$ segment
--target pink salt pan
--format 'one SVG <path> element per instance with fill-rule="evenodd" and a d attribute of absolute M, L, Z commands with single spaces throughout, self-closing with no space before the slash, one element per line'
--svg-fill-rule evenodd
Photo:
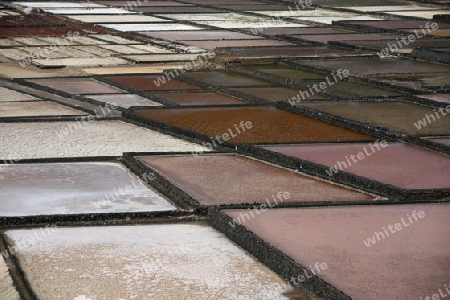
<path fill-rule="evenodd" d="M 290 209 L 271 209 L 245 221 L 243 225 L 276 248 L 280 250 L 308 269 L 316 263 L 326 263 L 328 268 L 320 272 L 320 277 L 354 299 L 363 300 L 391 300 L 430 299 L 435 294 L 440 294 L 439 289 L 446 294 L 445 285 L 450 286 L 450 204 L 427 204 L 425 205 L 398 205 L 339 207 Z M 232 218 L 238 218 L 245 210 L 234 210 L 225 212 Z M 380 233 L 384 226 L 389 232 L 382 237 Z M 375 239 L 375 244 L 366 245 L 368 238 Z M 394 234 L 390 232 L 389 225 L 402 229 L 397 230 L 393 227 Z M 377 232 L 379 239 L 373 235 Z"/>
<path fill-rule="evenodd" d="M 450 157 L 446 155 L 413 146 L 396 143 L 383 144 L 387 147 L 377 146 L 373 143 L 339 144 L 294 145 L 263 147 L 269 150 L 321 164 L 330 167 L 336 167 L 340 171 L 342 166 L 342 171 L 348 172 L 374 180 L 385 183 L 394 185 L 406 189 L 427 189 L 450 188 Z M 362 159 L 358 159 L 358 153 L 363 153 Z M 353 160 L 350 155 L 354 155 Z M 339 168 L 338 162 L 341 163 Z"/>

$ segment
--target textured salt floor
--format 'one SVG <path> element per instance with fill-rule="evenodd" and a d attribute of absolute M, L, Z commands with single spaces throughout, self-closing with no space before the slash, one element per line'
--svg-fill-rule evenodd
<path fill-rule="evenodd" d="M 150 16 L 136 15 L 116 15 L 112 18 L 111 16 L 103 15 L 78 15 L 74 16 L 70 16 L 69 18 L 72 19 L 87 23 L 139 23 L 162 22 L 171 22 L 171 21 L 163 19 Z"/>
<path fill-rule="evenodd" d="M 174 69 L 178 69 L 183 68 L 185 63 L 181 62 L 176 62 L 174 63 L 155 63 L 149 66 L 120 66 L 114 67 L 92 68 L 87 68 L 82 70 L 85 72 L 91 74 L 103 75 L 116 74 L 140 74 L 157 73 L 161 73 L 165 70 Z"/>
<path fill-rule="evenodd" d="M 173 23 L 167 24 L 160 24 L 157 23 L 153 24 L 103 24 L 102 26 L 120 31 L 126 32 L 135 31 L 162 31 L 183 30 L 200 30 L 203 28 L 197 26 L 182 24 L 177 24 Z"/>
<path fill-rule="evenodd" d="M 78 110 L 52 102 L 48 101 L 42 101 L 22 102 L 16 101 L 18 102 L 0 102 L 0 117 L 22 117 L 35 116 L 39 116 L 78 115 L 87 115 L 87 113 L 82 111 Z"/>
<path fill-rule="evenodd" d="M 67 2 L 61 1 L 57 2 L 57 1 L 48 2 L 42 1 L 34 1 L 36 2 L 30 1 L 32 2 L 13 2 L 13 4 L 23 5 L 29 7 L 35 7 L 44 8 L 44 7 L 48 8 L 52 7 L 61 8 L 75 8 L 96 7 L 104 7 L 104 5 L 96 4 L 90 2 L 82 3 L 71 2 L 65 1 Z"/>
<path fill-rule="evenodd" d="M 40 299 L 194 299 L 198 300 L 223 299 L 266 299 L 290 299 L 282 294 L 288 291 L 283 282 L 279 277 L 233 244 L 220 233 L 207 226 L 200 224 L 174 224 L 164 225 L 118 227 L 59 228 L 34 244 L 28 244 L 27 240 L 40 233 L 36 230 L 20 230 L 8 231 L 6 235 L 16 243 L 20 242 L 22 246 L 18 255 L 21 266 L 25 271 L 32 288 Z"/>
<path fill-rule="evenodd" d="M 208 148 L 188 142 L 141 127 L 118 121 L 93 121 L 85 123 L 81 122 L 42 122 L 30 123 L 3 123 L 0 127 L 0 135 L 2 139 L 0 146 L 0 158 L 6 158 L 12 155 L 17 159 L 34 158 L 67 157 L 100 156 L 121 156 L 123 152 L 174 152 L 209 151 Z"/>
<path fill-rule="evenodd" d="M 43 86 L 48 87 L 68 93 L 77 95 L 78 94 L 112 94 L 125 93 L 119 89 L 95 80 L 88 78 L 68 78 L 66 79 L 41 79 L 29 80 L 29 81 Z"/>
<path fill-rule="evenodd" d="M 51 45 L 58 45 L 56 46 L 65 45 L 79 45 L 71 39 L 60 37 L 52 37 L 40 36 L 39 38 L 35 38 L 45 42 L 46 44 Z M 17 40 L 17 38 L 14 39 Z"/>
<path fill-rule="evenodd" d="M 287 22 L 283 21 L 273 20 L 269 18 L 265 19 L 262 18 L 258 21 L 254 21 L 250 22 L 246 21 L 197 21 L 196 23 L 204 25 L 227 29 L 232 28 L 265 28 L 286 27 L 309 27 L 309 25 L 300 24 Z"/>
<path fill-rule="evenodd" d="M 48 45 L 50 44 L 46 41 L 42 39 L 40 39 L 36 37 L 16 37 L 12 39 L 24 45 L 36 46 L 43 45 Z"/>
<path fill-rule="evenodd" d="M 293 11 L 288 10 L 280 11 L 251 11 L 252 13 L 256 13 L 265 15 L 270 16 L 296 17 L 348 17 L 355 16 L 357 15 L 353 13 L 343 12 L 339 12 L 331 10 L 318 9 L 316 10 L 296 10 L 298 11 L 292 10 Z"/>
<path fill-rule="evenodd" d="M 61 47 L 61 48 L 57 50 L 67 55 L 64 57 L 71 57 L 75 58 L 82 57 L 98 57 L 96 56 L 105 57 L 110 57 L 117 54 L 114 52 L 109 50 L 103 49 L 97 46 L 74 46 L 70 47 Z"/>
<path fill-rule="evenodd" d="M 159 47 L 151 45 L 145 44 L 141 44 L 139 45 L 131 45 L 130 47 L 139 49 L 152 53 L 177 53 L 177 52 L 166 49 Z"/>
<path fill-rule="evenodd" d="M 51 59 L 60 58 L 65 58 L 74 56 L 79 57 L 85 57 L 89 56 L 89 54 L 85 52 L 80 52 L 68 47 L 61 47 L 48 52 L 48 56 L 46 53 L 44 56 L 45 51 L 50 48 L 47 46 L 43 47 L 27 47 L 15 48 L 17 49 L 24 52 L 28 53 L 29 58 L 32 54 L 37 54 L 37 58 L 47 58 Z"/>
<path fill-rule="evenodd" d="M 4 166 L 0 170 L 0 188 L 2 192 L 0 196 L 0 216 L 23 216 L 61 214 L 126 212 L 149 211 L 162 211 L 175 210 L 174 206 L 143 184 L 120 165 L 115 163 L 91 163 L 19 164 L 15 164 Z"/>
<path fill-rule="evenodd" d="M 176 41 L 191 40 L 203 41 L 212 40 L 239 40 L 258 39 L 262 39 L 262 37 L 230 31 L 222 30 L 203 30 L 199 31 L 194 31 L 190 32 L 182 31 L 174 31 L 166 32 L 150 31 L 143 33 L 149 36 L 163 39 Z"/>
<path fill-rule="evenodd" d="M 109 103 L 114 103 L 121 107 L 126 108 L 133 106 L 162 106 L 162 104 L 148 99 L 135 94 L 107 94 L 105 95 L 85 95 L 85 97 L 91 98 L 95 100 L 104 102 Z"/>
<path fill-rule="evenodd" d="M 29 95 L 21 93 L 17 91 L 9 89 L 4 87 L 0 87 L 0 102 L 10 102 L 23 101 L 27 101 L 40 100 L 30 95 Z"/>
<path fill-rule="evenodd" d="M 294 18 L 301 21 L 309 21 L 327 24 L 332 24 L 333 21 L 373 21 L 382 20 L 384 19 L 369 16 L 365 16 L 361 15 L 360 16 L 342 17 L 292 17 Z"/>
<path fill-rule="evenodd" d="M 139 54 L 160 53 L 174 53 L 168 49 L 164 49 L 149 45 L 134 45 L 130 46 L 126 45 L 103 45 L 100 47 L 107 49 L 123 54 Z M 145 46 L 143 47 L 137 47 L 139 46 Z"/>
<path fill-rule="evenodd" d="M 95 35 L 91 35 L 91 37 L 98 39 L 116 44 L 127 44 L 125 45 L 132 44 L 140 44 L 140 42 L 130 39 L 128 39 L 118 36 L 103 34 L 97 34 Z"/>
<path fill-rule="evenodd" d="M 0 46 L 6 46 L 8 47 L 12 46 L 16 46 L 21 45 L 21 44 L 11 39 L 1 38 L 0 39 Z"/>
<path fill-rule="evenodd" d="M 73 46 L 72 49 L 74 49 L 87 52 L 91 54 L 91 56 L 109 57 L 115 54 L 113 51 L 107 50 L 101 47 L 104 45 L 99 45 L 101 46 Z"/>
<path fill-rule="evenodd" d="M 93 9 L 73 8 L 66 9 L 64 8 L 56 8 L 52 9 L 45 9 L 43 10 L 49 13 L 65 15 L 86 15 L 107 14 L 134 14 L 137 12 L 131 12 L 124 9 L 118 8 L 91 8 Z"/>
<path fill-rule="evenodd" d="M 72 66 L 89 66 L 110 65 L 120 65 L 129 64 L 129 62 L 123 59 L 116 57 L 109 57 L 105 58 L 99 57 L 90 57 L 88 58 L 72 58 L 50 59 L 34 59 L 32 63 L 46 67 Z"/>
<path fill-rule="evenodd" d="M 162 14 L 157 16 L 165 17 L 177 20 L 192 21 L 244 21 L 249 22 L 257 20 L 261 20 L 261 18 L 259 17 L 245 15 L 234 13 L 219 13 L 215 14 L 211 13 L 212 14 Z"/>
<path fill-rule="evenodd" d="M 148 52 L 143 50 L 139 49 L 126 45 L 102 45 L 103 48 L 114 51 L 118 53 L 125 54 L 148 54 Z"/>
<path fill-rule="evenodd" d="M 5 263 L 2 255 L 0 255 L 0 299 L 5 300 L 20 300 L 20 297 L 16 290 L 14 286 L 11 278 L 9 274 L 7 265 Z"/>
<path fill-rule="evenodd" d="M 161 7 L 181 6 L 193 6 L 190 4 L 186 4 L 168 0 L 161 0 L 163 1 L 154 0 L 150 1 L 146 0 L 144 1 L 138 2 L 139 6 L 146 7 L 156 7 L 163 6 Z M 110 1 L 100 0 L 95 2 L 103 5 L 118 6 L 122 6 L 129 5 L 131 4 L 127 1 L 122 1 L 114 0 Z"/>
<path fill-rule="evenodd" d="M 173 53 L 175 54 L 161 54 L 139 55 L 125 55 L 122 57 L 129 59 L 140 62 L 167 62 L 184 61 L 189 62 L 187 61 L 197 60 L 200 54 Z M 207 50 L 201 50 L 203 51 L 201 52 L 205 51 Z"/>
<path fill-rule="evenodd" d="M 23 51 L 16 49 L 10 48 L 12 49 L 2 49 L 1 54 L 2 55 L 7 58 L 13 60 L 22 60 L 28 57 L 29 55 L 29 54 Z"/>
<path fill-rule="evenodd" d="M 77 36 L 71 38 L 71 41 L 84 45 L 96 45 L 107 44 L 107 42 L 102 40 L 100 40 L 85 36 Z"/>
<path fill-rule="evenodd" d="M 242 40 L 232 41 L 228 40 L 214 41 L 182 41 L 183 45 L 184 44 L 195 46 L 204 49 L 211 49 L 229 47 L 243 47 L 274 46 L 279 46 L 294 45 L 287 42 L 271 40 L 267 40 Z"/>

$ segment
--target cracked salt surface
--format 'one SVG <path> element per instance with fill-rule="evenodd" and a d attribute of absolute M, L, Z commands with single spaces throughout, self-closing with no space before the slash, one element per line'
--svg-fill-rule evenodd
<path fill-rule="evenodd" d="M 0 168 L 0 212 L 0 216 L 19 216 L 88 213 L 106 213 L 156 211 L 170 211 L 176 209 L 173 205 L 146 186 L 117 163 L 93 163 L 13 164 Z"/>
<path fill-rule="evenodd" d="M 26 242 L 37 230 L 10 230 L 6 234 L 14 243 L 21 242 L 22 246 L 19 252 L 18 257 L 32 288 L 40 299 L 171 299 L 193 299 L 197 300 L 224 299 L 290 299 L 282 294 L 288 291 L 283 281 L 275 274 L 228 240 L 222 234 L 203 224 L 181 224 L 117 227 L 59 228 L 50 235 L 30 245 Z"/>

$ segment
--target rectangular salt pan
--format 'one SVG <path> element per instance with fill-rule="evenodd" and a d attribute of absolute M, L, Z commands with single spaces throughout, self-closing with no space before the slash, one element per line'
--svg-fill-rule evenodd
<path fill-rule="evenodd" d="M 337 186 L 261 162 L 244 157 L 231 155 L 203 155 L 199 156 L 175 155 L 173 156 L 144 156 L 137 158 L 161 173 L 184 191 L 204 205 L 211 205 L 245 203 L 267 203 L 271 206 L 275 206 L 281 203 L 289 203 L 309 201 L 347 201 L 370 200 L 372 196 Z"/>
<path fill-rule="evenodd" d="M 0 146 L 0 158 L 6 158 L 12 155 L 17 159 L 34 158 L 67 157 L 102 156 L 120 156 L 125 152 L 172 152 L 209 151 L 208 148 L 148 129 L 119 121 L 94 121 L 88 122 L 77 121 L 73 122 L 58 122 L 16 123 L 3 123 L 0 127 L 0 135 L 2 139 Z M 97 111 L 101 113 L 101 106 Z"/>
<path fill-rule="evenodd" d="M 78 8 L 97 7 L 106 7 L 103 5 L 95 4 L 90 2 L 80 3 L 79 3 L 71 1 L 62 2 L 64 1 L 56 2 L 58 1 L 46 2 L 37 1 L 35 2 L 13 2 L 13 4 L 16 4 L 25 6 L 29 7 L 48 8 L 54 7 L 57 8 Z"/>
<path fill-rule="evenodd" d="M 57 8 L 53 9 L 45 9 L 43 10 L 49 13 L 65 15 L 85 15 L 106 14 L 115 14 L 119 15 L 126 14 L 135 14 L 135 12 L 131 12 L 124 9 L 114 8 L 97 8 L 87 9 L 67 8 L 69 9 L 61 8 Z"/>
<path fill-rule="evenodd" d="M 124 32 L 137 31 L 161 31 L 168 30 L 166 31 L 179 30 L 200 30 L 203 28 L 197 26 L 182 24 L 176 24 L 172 23 L 168 24 L 162 24 L 157 23 L 153 24 L 103 24 L 102 26 L 120 31 Z"/>
<path fill-rule="evenodd" d="M 174 224 L 170 225 L 135 226 L 123 227 L 52 228 L 46 237 L 41 237 L 46 233 L 38 230 L 20 230 L 8 231 L 7 235 L 19 249 L 19 260 L 33 289 L 40 299 L 60 298 L 69 299 L 196 299 L 200 300 L 221 299 L 247 299 L 288 300 L 287 293 L 300 295 L 299 292 L 290 290 L 278 276 L 225 238 L 224 235 L 203 224 Z M 41 240 L 35 239 L 36 234 Z"/>
<path fill-rule="evenodd" d="M 421 148 L 403 144 L 393 143 L 383 143 L 380 147 L 380 143 L 359 143 L 355 144 L 326 144 L 304 145 L 290 145 L 268 146 L 263 148 L 276 152 L 321 164 L 331 168 L 336 168 L 336 171 L 341 171 L 348 172 L 380 182 L 405 189 L 435 189 L 450 188 L 450 158 L 446 155 L 431 151 Z M 334 176 L 335 172 L 331 169 L 328 169 L 328 176 Z M 423 180 L 422 173 L 427 172 L 427 180 Z"/>
<path fill-rule="evenodd" d="M 156 211 L 175 210 L 174 206 L 150 189 L 129 173 L 121 165 L 114 163 L 57 163 L 53 164 L 15 164 L 3 166 L 1 171 L 0 187 L 2 191 L 0 198 L 0 216 L 25 216 L 59 214 L 106 213 Z"/>
<path fill-rule="evenodd" d="M 115 57 L 109 57 L 105 58 L 99 57 L 87 57 L 85 58 L 72 58 L 50 59 L 36 59 L 32 60 L 33 64 L 43 67 L 51 68 L 54 67 L 61 67 L 70 66 L 74 67 L 79 66 L 92 66 L 115 65 L 122 65 L 129 64 L 129 62 L 121 58 Z"/>
<path fill-rule="evenodd" d="M 426 295 L 438 294 L 440 288 L 445 292 L 445 286 L 449 286 L 450 270 L 448 265 L 450 225 L 450 204 L 420 204 L 418 205 L 405 205 L 336 207 L 289 209 L 271 209 L 244 222 L 244 226 L 303 266 L 313 265 L 317 262 L 325 262 L 329 267 L 320 273 L 321 277 L 353 299 L 369 300 L 378 299 L 425 299 Z M 246 210 L 235 210 L 226 212 L 231 218 L 239 218 Z M 368 243 L 368 239 L 374 240 L 375 244 Z M 421 210 L 424 215 L 417 215 Z"/>
<path fill-rule="evenodd" d="M 300 24 L 281 21 L 271 21 L 269 18 L 265 20 L 262 19 L 257 21 L 247 22 L 249 21 L 197 21 L 196 23 L 204 25 L 216 27 L 221 28 L 264 28 L 287 27 L 309 27 L 309 25 Z"/>
<path fill-rule="evenodd" d="M 172 22 L 167 20 L 150 16 L 136 15 L 118 15 L 113 17 L 106 15 L 78 15 L 74 16 L 71 16 L 68 18 L 87 23 L 98 23 L 96 24 L 105 23 L 141 23 L 162 22 Z"/>
<path fill-rule="evenodd" d="M 91 98 L 95 100 L 100 101 L 107 103 L 115 103 L 119 106 L 124 108 L 128 108 L 132 106 L 162 106 L 162 104 L 153 101 L 135 94 L 108 94 L 104 95 L 85 95 L 85 97 Z"/>

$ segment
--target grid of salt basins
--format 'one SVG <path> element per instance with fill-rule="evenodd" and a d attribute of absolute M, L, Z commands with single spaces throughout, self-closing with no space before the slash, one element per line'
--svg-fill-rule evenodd
<path fill-rule="evenodd" d="M 365 1 L 199 0 L 154 0 L 150 1 L 22 1 L 0 2 L 0 299 L 62 299 L 85 300 L 114 299 L 405 299 L 441 299 L 450 294 L 450 8 L 448 1 L 430 0 L 417 2 L 400 0 Z"/>

